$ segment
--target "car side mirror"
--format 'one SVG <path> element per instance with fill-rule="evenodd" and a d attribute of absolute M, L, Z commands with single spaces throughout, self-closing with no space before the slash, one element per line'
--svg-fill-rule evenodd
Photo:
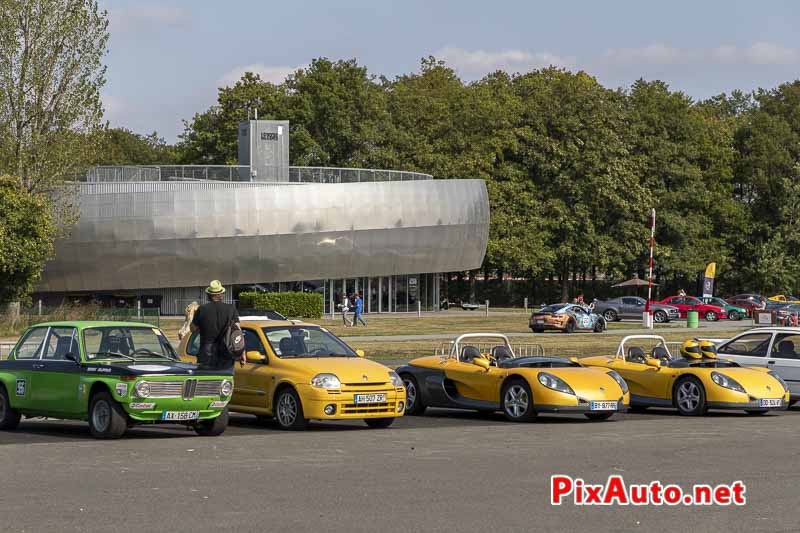
<path fill-rule="evenodd" d="M 487 371 L 489 370 L 490 366 L 491 366 L 489 361 L 483 358 L 479 358 L 477 357 L 472 359 L 472 363 L 482 368 Z"/>
<path fill-rule="evenodd" d="M 361 349 L 358 349 L 354 352 L 359 356 L 357 357 L 363 358 L 366 356 L 365 351 Z"/>
<path fill-rule="evenodd" d="M 246 352 L 246 362 L 253 363 L 263 363 L 266 359 L 266 355 L 262 354 L 257 351 L 250 351 Z"/>
<path fill-rule="evenodd" d="M 78 356 L 72 352 L 69 352 L 64 355 L 64 359 L 72 361 L 77 364 L 80 364 L 81 362 Z"/>
<path fill-rule="evenodd" d="M 660 359 L 651 358 L 647 358 L 649 359 L 646 359 L 646 365 L 654 368 L 659 369 L 661 368 L 662 364 Z"/>

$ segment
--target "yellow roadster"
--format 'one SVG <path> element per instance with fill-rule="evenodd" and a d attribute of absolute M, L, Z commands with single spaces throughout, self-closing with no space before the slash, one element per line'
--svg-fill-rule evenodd
<path fill-rule="evenodd" d="M 271 320 L 264 317 L 241 317 L 241 325 L 245 338 L 247 363 L 242 367 L 236 364 L 233 395 L 229 405 L 230 411 L 253 414 L 260 418 L 274 418 L 280 428 L 293 430 L 304 429 L 310 419 L 323 420 L 363 419 L 369 427 L 381 428 L 390 426 L 396 417 L 405 414 L 405 392 L 402 382 L 396 373 L 382 364 L 365 359 L 363 352 L 353 350 L 330 332 L 316 325 L 286 320 Z M 184 338 L 179 347 L 181 359 L 194 362 L 199 349 L 199 335 L 195 333 Z"/>
<path fill-rule="evenodd" d="M 763 368 L 742 367 L 735 362 L 717 358 L 714 344 L 708 341 L 687 341 L 675 354 L 671 353 L 664 338 L 654 335 L 634 335 L 623 338 L 614 356 L 583 357 L 580 363 L 616 371 L 624 378 L 630 388 L 632 412 L 650 407 L 675 407 L 681 415 L 695 416 L 704 414 L 710 409 L 724 409 L 745 410 L 748 414 L 759 415 L 775 409 L 786 409 L 789 399 L 789 389 L 786 383 L 775 373 Z"/>
<path fill-rule="evenodd" d="M 505 335 L 476 333 L 462 335 L 452 342 L 448 353 L 415 359 L 407 365 L 397 369 L 407 390 L 406 414 L 420 415 L 429 407 L 461 408 L 485 412 L 502 411 L 506 418 L 512 421 L 529 421 L 541 412 L 562 413 L 581 413 L 593 420 L 607 419 L 616 412 L 624 411 L 629 402 L 627 385 L 615 371 L 583 366 L 576 361 L 560 357 L 517 357 Z"/>

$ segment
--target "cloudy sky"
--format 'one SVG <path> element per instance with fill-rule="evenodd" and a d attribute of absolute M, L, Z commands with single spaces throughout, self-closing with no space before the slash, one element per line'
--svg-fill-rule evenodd
<path fill-rule="evenodd" d="M 800 77 L 800 2 L 775 0 L 763 3 L 739 0 L 646 2 L 640 0 L 588 1 L 358 0 L 104 0 L 111 18 L 111 37 L 104 102 L 109 123 L 143 133 L 156 131 L 172 142 L 183 129 L 182 121 L 214 104 L 218 86 L 233 83 L 246 70 L 257 72 L 264 78 L 276 82 L 314 57 L 355 58 L 374 73 L 392 76 L 417 70 L 421 57 L 433 55 L 448 62 L 464 80 L 474 80 L 495 69 L 521 72 L 548 65 L 587 70 L 609 87 L 625 86 L 640 77 L 663 80 L 698 99 L 731 90 L 769 87 Z"/>

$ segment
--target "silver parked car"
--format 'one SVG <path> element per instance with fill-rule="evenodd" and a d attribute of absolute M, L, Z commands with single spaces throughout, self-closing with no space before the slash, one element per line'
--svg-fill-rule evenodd
<path fill-rule="evenodd" d="M 595 303 L 594 312 L 602 316 L 609 322 L 616 321 L 626 318 L 634 318 L 641 319 L 646 307 L 646 299 L 634 296 L 625 296 Z M 653 320 L 657 323 L 664 323 L 680 317 L 680 312 L 678 308 L 673 306 L 655 303 L 651 303 L 651 308 L 653 312 Z"/>
<path fill-rule="evenodd" d="M 738 363 L 744 366 L 755 366 L 766 367 L 780 375 L 788 385 L 790 390 L 790 404 L 800 401 L 800 327 L 766 327 L 762 328 L 751 329 L 732 338 L 723 340 L 717 339 L 708 339 L 715 343 L 717 347 L 718 356 Z"/>

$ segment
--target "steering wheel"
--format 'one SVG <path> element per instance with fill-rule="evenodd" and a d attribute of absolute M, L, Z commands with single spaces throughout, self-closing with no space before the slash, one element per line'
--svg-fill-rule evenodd
<path fill-rule="evenodd" d="M 324 348 L 319 348 L 310 353 L 315 356 L 317 356 L 330 355 L 330 351 L 328 349 Z"/>

